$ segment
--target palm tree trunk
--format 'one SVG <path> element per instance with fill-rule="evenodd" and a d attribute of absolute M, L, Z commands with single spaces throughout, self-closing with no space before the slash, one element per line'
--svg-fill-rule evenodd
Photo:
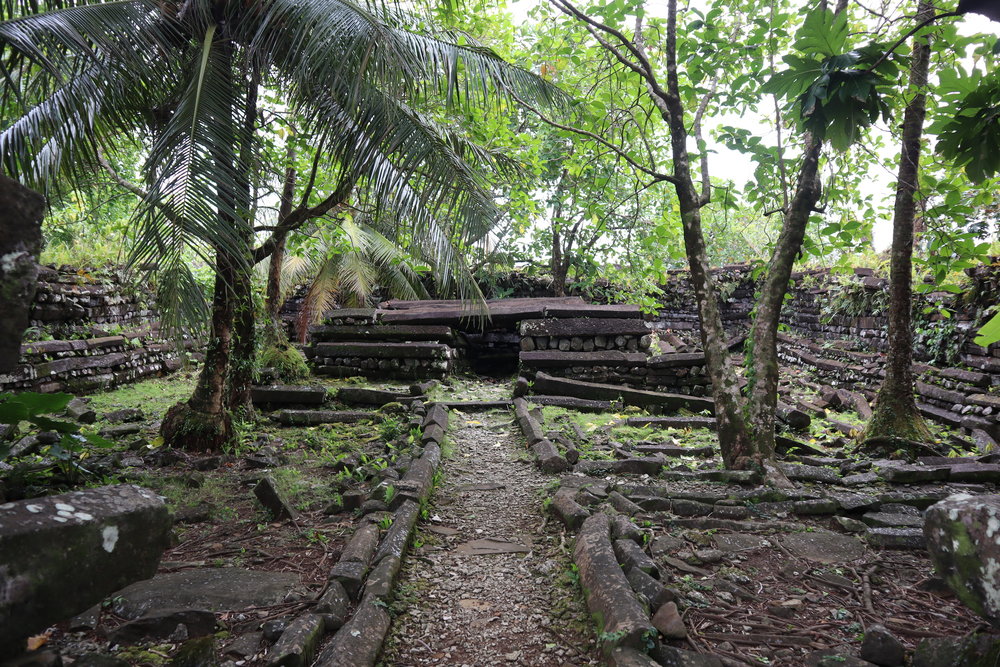
<path fill-rule="evenodd" d="M 242 124 L 244 141 L 240 147 L 240 156 L 236 165 L 246 170 L 241 175 L 241 186 L 236 194 L 240 200 L 239 210 L 244 217 L 242 228 L 246 251 L 245 260 L 235 272 L 233 287 L 235 301 L 234 324 L 234 338 L 229 378 L 230 390 L 229 394 L 230 408 L 239 419 L 252 419 L 254 412 L 251 393 L 256 373 L 256 340 L 252 272 L 253 262 L 252 257 L 253 235 L 251 175 L 249 171 L 253 153 L 250 140 L 256 129 L 260 72 L 252 71 L 247 80 L 246 103 Z"/>
<path fill-rule="evenodd" d="M 230 407 L 236 417 L 243 419 L 251 419 L 254 412 L 251 395 L 255 375 L 256 361 L 256 341 L 253 290 L 251 271 L 250 266 L 241 266 L 234 274 L 233 292 L 234 298 L 234 311 L 232 356 L 229 374 L 229 395 Z"/>
<path fill-rule="evenodd" d="M 228 366 L 232 336 L 233 310 L 234 299 L 232 294 L 233 270 L 234 265 L 230 258 L 222 252 L 217 252 L 211 326 L 203 365 L 194 391 L 189 401 L 176 404 L 168 410 L 161 424 L 161 434 L 165 445 L 196 451 L 215 451 L 225 444 L 232 438 L 232 420 L 226 404 Z"/>
<path fill-rule="evenodd" d="M 865 438 L 900 438 L 926 443 L 932 437 L 914 401 L 914 381 L 911 367 L 912 361 L 911 307 L 912 298 L 912 258 L 915 210 L 915 194 L 917 187 L 922 130 L 926 111 L 926 98 L 923 91 L 927 84 L 930 52 L 929 38 L 917 37 L 913 47 L 909 84 L 912 97 L 904 112 L 901 152 L 894 209 L 890 270 L 890 300 L 888 318 L 888 348 L 885 379 L 878 393 L 873 414 L 864 434 Z M 933 5 L 926 0 L 920 0 L 915 20 L 920 23 L 934 14 Z"/>

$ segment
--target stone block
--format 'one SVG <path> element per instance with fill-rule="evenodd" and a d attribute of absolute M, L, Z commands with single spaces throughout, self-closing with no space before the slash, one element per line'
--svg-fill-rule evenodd
<path fill-rule="evenodd" d="M 155 493 L 132 485 L 121 485 L 86 490 L 0 505 L 0 590 L 6 592 L 0 600 L 0 654 L 14 655 L 21 651 L 23 639 L 56 621 L 68 618 L 87 609 L 109 594 L 136 580 L 145 579 L 155 574 L 162 552 L 168 545 L 172 522 L 166 507 Z"/>

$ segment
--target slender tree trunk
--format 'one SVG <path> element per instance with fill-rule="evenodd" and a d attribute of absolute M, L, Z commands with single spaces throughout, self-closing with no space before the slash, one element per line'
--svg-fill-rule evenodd
<path fill-rule="evenodd" d="M 232 438 L 232 422 L 226 400 L 228 367 L 232 337 L 233 307 L 234 301 L 231 288 L 233 277 L 233 262 L 225 253 L 217 251 L 211 326 L 203 365 L 193 394 L 187 402 L 176 404 L 167 411 L 161 426 L 161 433 L 165 445 L 197 451 L 216 451 Z"/>
<path fill-rule="evenodd" d="M 229 395 L 230 407 L 236 417 L 243 419 L 251 419 L 254 413 L 251 395 L 256 371 L 256 344 L 255 319 L 251 266 L 245 265 L 234 272 L 233 292 L 234 296 L 234 318 L 232 356 L 229 377 Z"/>
<path fill-rule="evenodd" d="M 701 201 L 691 175 L 683 108 L 679 92 L 676 47 L 676 0 L 668 0 L 667 65 L 668 88 L 665 96 L 653 96 L 670 129 L 675 189 L 678 198 L 691 283 L 695 294 L 701 325 L 702 344 L 712 388 L 720 447 L 727 468 L 746 468 L 763 463 L 746 427 L 742 412 L 743 402 L 738 382 L 730 360 L 715 287 L 710 268 L 700 215 Z"/>
<path fill-rule="evenodd" d="M 799 172 L 799 180 L 792 199 L 784 215 L 782 229 L 772 255 L 767 273 L 760 288 L 751 331 L 751 349 L 748 414 L 749 427 L 761 456 L 767 459 L 774 457 L 774 434 L 779 376 L 779 365 L 777 355 L 777 333 L 781 311 L 795 259 L 803 242 L 809 217 L 820 197 L 820 185 L 817 177 L 822 141 L 809 134 L 806 138 L 803 160 Z"/>
<path fill-rule="evenodd" d="M 554 221 L 552 235 L 550 267 L 553 277 L 553 285 L 554 295 L 557 297 L 565 296 L 565 288 L 566 274 L 562 252 L 562 236 Z"/>
<path fill-rule="evenodd" d="M 926 109 L 925 89 L 927 84 L 930 54 L 929 37 L 916 37 L 914 41 L 909 82 L 911 98 L 904 113 L 900 160 L 894 208 L 890 271 L 890 300 L 888 318 L 888 347 L 885 378 L 877 396 L 873 415 L 864 434 L 865 438 L 899 438 L 926 443 L 930 439 L 930 433 L 915 403 L 912 364 L 911 310 L 912 306 L 912 261 L 915 209 L 915 194 L 917 190 L 922 131 Z M 933 5 L 926 0 L 920 0 L 916 19 L 919 23 L 933 15 Z"/>

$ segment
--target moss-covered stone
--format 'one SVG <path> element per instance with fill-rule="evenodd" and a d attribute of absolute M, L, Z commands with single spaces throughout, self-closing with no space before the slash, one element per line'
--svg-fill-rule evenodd
<path fill-rule="evenodd" d="M 996 627 L 1000 626 L 1000 495 L 974 497 L 964 494 L 956 494 L 934 505 L 926 511 L 924 529 L 929 553 L 937 571 L 953 590 L 962 602 Z"/>

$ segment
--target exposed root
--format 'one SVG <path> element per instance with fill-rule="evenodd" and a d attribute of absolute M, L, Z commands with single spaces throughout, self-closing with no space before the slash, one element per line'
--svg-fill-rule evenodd
<path fill-rule="evenodd" d="M 201 412 L 192 408 L 188 403 L 184 402 L 175 405 L 169 409 L 164 417 L 160 431 L 166 446 L 192 451 L 218 451 L 233 438 L 232 417 L 228 410 L 218 414 Z"/>

